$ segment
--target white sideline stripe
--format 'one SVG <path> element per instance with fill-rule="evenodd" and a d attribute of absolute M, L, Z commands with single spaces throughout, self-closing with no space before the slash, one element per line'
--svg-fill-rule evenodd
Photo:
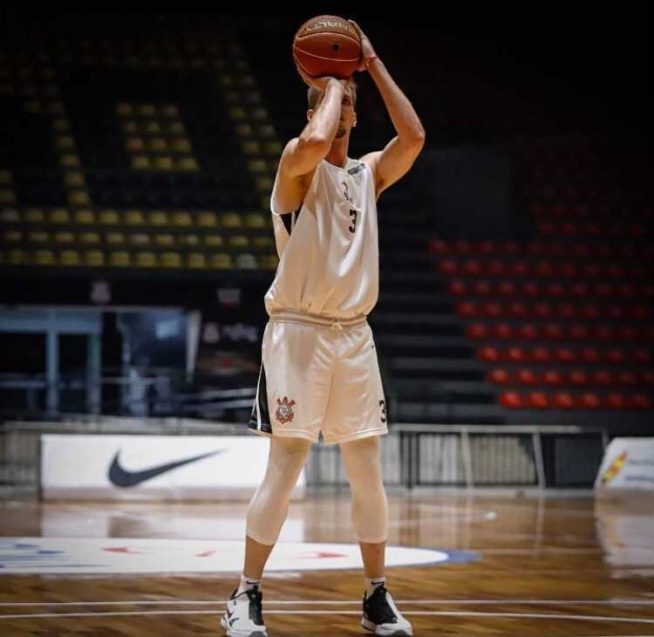
<path fill-rule="evenodd" d="M 633 624 L 654 624 L 654 619 L 599 616 L 547 614 L 519 613 L 503 613 L 430 611 L 414 611 L 405 615 L 426 616 L 447 616 L 501 618 L 542 619 L 549 621 L 559 619 L 587 621 L 614 622 Z M 43 618 L 52 619 L 56 618 L 103 617 L 169 615 L 216 615 L 214 610 L 171 610 L 169 611 L 134 611 L 91 613 L 48 613 L 1 615 L 0 619 L 28 619 Z M 332 609 L 328 611 L 314 610 L 267 610 L 266 615 L 320 615 L 336 613 L 340 615 L 360 615 L 360 611 L 341 611 Z"/>
<path fill-rule="evenodd" d="M 654 605 L 654 600 L 635 599 L 587 600 L 525 599 L 502 599 L 493 600 L 485 599 L 468 599 L 462 600 L 440 599 L 410 600 L 395 600 L 396 604 L 405 605 L 426 605 L 435 604 L 458 605 L 484 605 L 507 604 L 532 605 L 571 605 L 575 604 L 611 606 L 626 606 L 633 605 L 650 606 Z M 224 606 L 228 600 L 126 600 L 122 601 L 91 601 L 69 602 L 0 602 L 0 607 L 58 607 L 73 606 L 77 607 L 96 606 L 112 606 L 135 605 L 139 606 L 158 605 L 209 605 Z M 361 601 L 337 600 L 280 600 L 266 599 L 266 607 L 273 605 L 360 605 Z"/>

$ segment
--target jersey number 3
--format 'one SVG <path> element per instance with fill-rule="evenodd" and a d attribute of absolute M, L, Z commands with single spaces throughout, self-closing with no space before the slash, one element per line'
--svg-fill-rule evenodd
<path fill-rule="evenodd" d="M 349 213 L 352 220 L 352 222 L 348 228 L 348 230 L 352 233 L 354 233 L 356 229 L 357 215 L 357 210 L 353 209 L 350 209 Z"/>

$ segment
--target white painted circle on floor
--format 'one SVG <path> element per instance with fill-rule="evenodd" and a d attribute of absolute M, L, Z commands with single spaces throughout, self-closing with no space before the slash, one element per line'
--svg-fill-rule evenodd
<path fill-rule="evenodd" d="M 89 538 L 9 537 L 0 539 L 0 574 L 117 574 L 140 573 L 195 573 L 240 572 L 243 564 L 244 541 L 154 539 L 134 538 Z M 358 544 L 344 544 L 285 542 L 280 541 L 275 547 L 268 562 L 267 571 L 299 571 L 362 568 Z M 386 550 L 387 566 L 419 566 L 474 560 L 474 553 L 448 552 L 425 548 L 388 546 Z"/>

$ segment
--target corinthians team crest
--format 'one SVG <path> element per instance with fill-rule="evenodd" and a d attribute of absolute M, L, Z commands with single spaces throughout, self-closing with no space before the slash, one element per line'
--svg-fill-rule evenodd
<path fill-rule="evenodd" d="M 289 401 L 287 396 L 284 396 L 282 399 L 277 398 L 277 403 L 278 405 L 275 414 L 277 420 L 282 424 L 293 421 L 294 413 L 292 408 L 295 403 L 294 399 Z"/>

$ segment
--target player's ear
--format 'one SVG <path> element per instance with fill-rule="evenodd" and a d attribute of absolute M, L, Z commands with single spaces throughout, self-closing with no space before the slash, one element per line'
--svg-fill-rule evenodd
<path fill-rule="evenodd" d="M 307 110 L 307 120 L 311 120 L 313 116 L 315 111 L 311 108 Z"/>

